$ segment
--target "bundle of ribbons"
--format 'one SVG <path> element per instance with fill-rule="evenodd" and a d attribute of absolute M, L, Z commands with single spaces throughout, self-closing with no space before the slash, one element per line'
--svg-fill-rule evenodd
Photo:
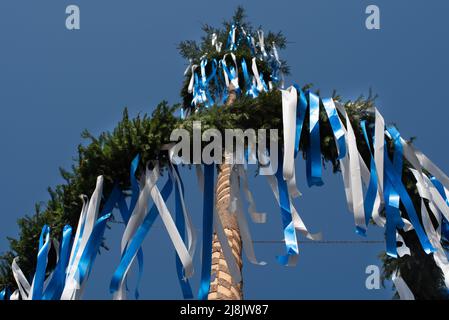
<path fill-rule="evenodd" d="M 375 107 L 371 112 L 373 121 L 363 120 L 358 124 L 363 133 L 363 142 L 370 152 L 368 161 L 361 156 L 353 124 L 344 105 L 331 98 L 323 98 L 296 85 L 280 90 L 282 94 L 283 145 L 278 152 L 278 169 L 270 174 L 264 173 L 278 203 L 282 219 L 286 253 L 277 257 L 278 263 L 288 266 L 295 266 L 299 254 L 297 232 L 312 240 L 321 239 L 321 234 L 310 234 L 292 201 L 300 195 L 295 179 L 295 161 L 300 150 L 301 138 L 307 137 L 306 168 L 308 186 L 323 186 L 320 138 L 320 110 L 324 110 L 332 130 L 349 210 L 354 216 L 356 233 L 365 236 L 370 222 L 386 229 L 386 253 L 393 258 L 411 254 L 399 231 L 415 232 L 423 251 L 432 256 L 444 275 L 445 283 L 449 289 L 449 263 L 440 240 L 449 238 L 449 178 L 427 157 L 402 138 L 396 127 L 385 125 L 383 117 Z M 184 298 L 194 298 L 190 279 L 193 274 L 193 260 L 197 242 L 197 236 L 184 200 L 184 185 L 175 160 L 167 164 L 168 177 L 159 190 L 158 182 L 161 178 L 161 167 L 157 160 L 146 164 L 140 176 L 136 177 L 140 160 L 138 154 L 130 165 L 130 190 L 121 190 L 117 183 L 108 197 L 103 197 L 103 178 L 98 176 L 96 188 L 90 198 L 82 196 L 83 205 L 75 235 L 69 225 L 64 228 L 61 243 L 50 239 L 50 228 L 44 225 L 40 238 L 35 273 L 30 284 L 20 268 L 20 257 L 13 259 L 12 268 L 18 289 L 12 293 L 5 289 L 0 292 L 0 299 L 81 299 L 103 237 L 106 225 L 114 211 L 118 211 L 126 225 L 121 242 L 121 259 L 111 280 L 110 291 L 115 299 L 127 299 L 127 276 L 136 258 L 138 266 L 138 280 L 134 295 L 138 298 L 138 286 L 144 267 L 142 243 L 159 215 L 176 251 L 176 265 L 177 275 Z M 245 80 L 246 93 L 240 91 L 237 60 L 232 52 L 239 42 L 235 40 L 236 27 L 232 25 L 228 39 L 228 52 L 219 63 L 203 59 L 200 65 L 200 75 L 196 73 L 197 65 L 189 67 L 192 73 L 189 88 L 193 95 L 192 105 L 212 105 L 225 100 L 230 87 L 254 98 L 262 91 L 277 90 L 272 83 L 281 79 L 279 72 L 280 64 L 276 49 L 272 46 L 272 55 L 266 52 L 261 32 L 257 46 L 250 35 L 240 31 L 254 55 L 251 76 L 244 58 L 240 63 Z M 210 284 L 212 238 L 213 231 L 217 234 L 234 281 L 240 282 L 240 274 L 219 217 L 214 209 L 214 164 L 195 165 L 199 185 L 203 193 L 202 257 L 201 278 L 197 298 L 206 300 Z M 254 223 L 265 223 L 267 214 L 257 212 L 254 197 L 249 188 L 245 164 L 233 164 L 231 174 L 231 200 L 229 210 L 237 215 L 244 251 L 250 262 L 261 265 L 266 264 L 256 258 L 247 219 L 244 211 L 242 195 L 248 203 L 248 215 Z M 417 209 L 402 178 L 406 171 L 413 175 L 421 202 Z M 392 277 L 401 298 L 412 300 L 414 296 L 398 271 Z M 268 87 L 263 75 L 258 73 L 256 59 L 274 62 Z M 58 254 L 55 268 L 47 275 L 48 253 L 52 244 Z M 174 218 L 170 211 L 167 201 L 174 191 Z M 267 170 L 267 159 L 258 158 L 259 170 Z M 219 52 L 222 45 L 213 37 L 212 42 Z M 226 60 L 228 53 L 234 64 L 228 68 Z M 205 70 L 208 63 L 212 64 L 211 73 L 207 76 Z M 210 87 L 212 80 L 217 83 Z"/>
<path fill-rule="evenodd" d="M 282 71 L 282 64 L 275 43 L 270 43 L 267 47 L 265 44 L 264 31 L 258 30 L 257 35 L 258 39 L 257 43 L 252 35 L 244 30 L 241 26 L 231 25 L 226 46 L 224 50 L 225 52 L 221 59 L 212 58 L 208 60 L 207 55 L 201 56 L 199 64 L 194 64 L 190 63 L 184 73 L 186 75 L 190 74 L 190 79 L 187 90 L 192 96 L 191 105 L 187 106 L 182 109 L 181 117 L 183 118 L 198 109 L 201 104 L 207 107 L 214 105 L 224 104 L 228 97 L 229 89 L 231 84 L 236 92 L 255 98 L 262 92 L 267 92 L 277 86 L 283 87 L 284 79 Z M 214 33 L 211 40 L 212 47 L 215 51 L 214 55 L 222 53 L 222 43 L 217 41 L 218 36 Z M 247 48 L 250 54 L 247 62 L 244 56 L 239 60 L 236 56 L 236 49 L 243 46 Z M 258 63 L 266 64 L 271 69 L 270 74 L 265 75 L 261 72 L 259 72 Z M 249 69 L 249 63 L 251 63 L 251 69 Z"/>

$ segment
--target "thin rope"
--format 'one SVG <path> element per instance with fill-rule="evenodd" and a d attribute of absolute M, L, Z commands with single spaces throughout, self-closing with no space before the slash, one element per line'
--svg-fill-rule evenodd
<path fill-rule="evenodd" d="M 383 240 L 320 240 L 314 241 L 310 240 L 307 240 L 303 241 L 299 241 L 299 244 L 382 244 L 386 242 Z M 269 244 L 284 243 L 284 241 L 280 240 L 256 240 L 252 243 L 259 244 Z"/>

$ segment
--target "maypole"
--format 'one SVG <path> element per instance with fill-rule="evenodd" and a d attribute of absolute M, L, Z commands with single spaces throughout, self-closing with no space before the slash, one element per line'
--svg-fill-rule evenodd
<path fill-rule="evenodd" d="M 240 277 L 242 274 L 242 269 L 243 265 L 242 256 L 242 244 L 239 227 L 236 214 L 229 211 L 231 199 L 231 178 L 232 164 L 230 164 L 233 153 L 226 150 L 224 156 L 223 163 L 219 165 L 218 174 L 215 192 L 216 205 L 216 209 L 221 222 L 234 258 L 240 271 Z M 212 249 L 212 261 L 211 276 L 213 280 L 210 285 L 210 289 L 208 297 L 209 300 L 239 300 L 243 299 L 243 281 L 237 283 L 233 277 L 226 260 L 216 231 L 213 236 Z M 231 89 L 225 106 L 231 106 L 237 98 L 235 89 Z"/>

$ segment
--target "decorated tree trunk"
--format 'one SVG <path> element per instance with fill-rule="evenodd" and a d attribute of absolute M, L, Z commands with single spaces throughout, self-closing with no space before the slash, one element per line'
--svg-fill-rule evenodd
<path fill-rule="evenodd" d="M 228 161 L 232 155 L 228 152 L 225 152 L 224 163 L 220 165 L 218 175 L 216 187 L 216 209 L 221 221 L 230 247 L 231 247 L 233 256 L 235 258 L 240 271 L 242 270 L 242 246 L 239 228 L 236 215 L 229 210 L 231 191 L 231 185 L 230 180 L 232 167 Z M 213 236 L 212 253 L 212 258 L 211 275 L 213 280 L 211 283 L 208 300 L 239 300 L 243 299 L 242 282 L 236 284 L 233 279 L 225 258 L 223 252 L 218 236 L 215 232 Z M 226 105 L 230 106 L 235 100 L 236 96 L 235 91 L 231 89 Z"/>

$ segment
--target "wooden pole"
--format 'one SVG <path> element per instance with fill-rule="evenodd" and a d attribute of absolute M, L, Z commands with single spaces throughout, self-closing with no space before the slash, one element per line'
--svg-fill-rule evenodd
<path fill-rule="evenodd" d="M 216 209 L 221 221 L 229 244 L 232 250 L 232 253 L 237 262 L 241 274 L 242 271 L 242 245 L 239 228 L 236 215 L 229 211 L 229 206 L 231 198 L 231 184 L 230 179 L 232 167 L 227 160 L 231 158 L 232 154 L 225 152 L 224 157 L 225 162 L 219 165 L 219 169 L 216 187 Z M 212 247 L 212 258 L 211 275 L 213 280 L 211 283 L 208 300 L 243 300 L 243 290 L 242 292 L 243 283 L 234 284 L 233 280 L 224 256 L 220 242 L 216 233 L 214 233 Z M 231 83 L 229 91 L 229 96 L 226 102 L 227 106 L 232 105 L 236 99 L 236 93 Z"/>

